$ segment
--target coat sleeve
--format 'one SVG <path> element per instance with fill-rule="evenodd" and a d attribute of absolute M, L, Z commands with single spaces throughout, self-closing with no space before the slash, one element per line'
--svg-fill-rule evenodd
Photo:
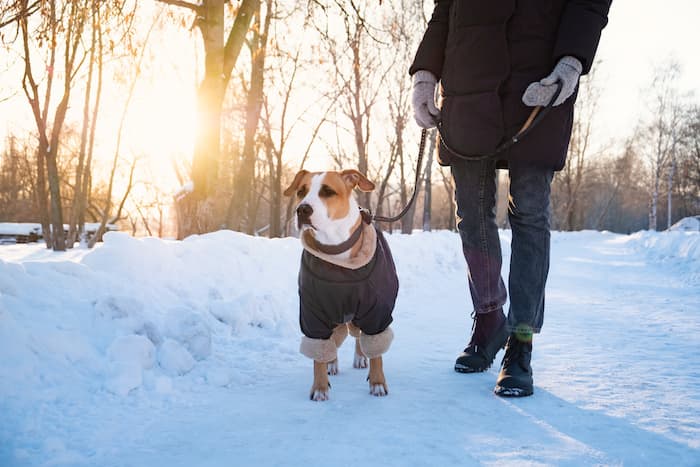
<path fill-rule="evenodd" d="M 560 21 L 557 38 L 554 49 L 554 56 L 555 64 L 561 57 L 569 55 L 578 58 L 583 66 L 583 75 L 590 71 L 600 39 L 602 29 L 606 26 L 608 19 L 608 13 L 612 0 L 569 0 L 566 4 Z"/>
<path fill-rule="evenodd" d="M 425 33 L 420 43 L 412 65 L 409 67 L 409 74 L 412 75 L 419 70 L 426 70 L 432 72 L 439 80 L 441 76 L 448 33 L 450 8 L 454 0 L 435 0 L 435 7 Z"/>

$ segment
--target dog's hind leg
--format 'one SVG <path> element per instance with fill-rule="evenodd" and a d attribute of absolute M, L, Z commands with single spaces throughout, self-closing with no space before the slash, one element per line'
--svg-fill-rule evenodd
<path fill-rule="evenodd" d="M 331 336 L 336 348 L 340 348 L 346 338 L 348 334 L 348 330 L 346 324 L 342 324 L 335 327 Z M 339 367 L 338 360 L 337 358 L 327 364 L 327 373 L 331 375 L 336 375 L 339 371 Z"/>
<path fill-rule="evenodd" d="M 381 356 L 375 358 L 371 358 L 370 360 L 368 380 L 369 382 L 370 394 L 376 396 L 384 396 L 388 395 L 388 388 L 383 370 L 383 361 Z"/>
<path fill-rule="evenodd" d="M 355 338 L 355 350 L 353 364 L 353 368 L 367 368 L 368 364 L 367 358 L 362 351 L 360 344 L 360 340 L 361 330 L 350 321 L 347 325 L 350 335 Z"/>
<path fill-rule="evenodd" d="M 367 358 L 362 352 L 359 339 L 356 339 L 355 344 L 355 350 L 353 364 L 353 368 L 367 368 L 368 364 Z"/>
<path fill-rule="evenodd" d="M 327 363 L 323 362 L 314 361 L 314 378 L 310 394 L 310 399 L 314 401 L 325 401 L 329 399 L 330 391 L 330 384 L 328 378 L 327 367 Z"/>

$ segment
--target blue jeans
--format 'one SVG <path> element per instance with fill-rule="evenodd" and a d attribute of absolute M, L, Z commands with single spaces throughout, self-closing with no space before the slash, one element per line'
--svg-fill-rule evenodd
<path fill-rule="evenodd" d="M 534 332 L 539 332 L 543 323 L 545 287 L 549 266 L 550 238 L 550 192 L 553 170 L 530 166 L 520 166 L 511 163 L 508 215 L 512 232 L 510 270 L 508 289 L 510 293 L 510 307 L 508 311 L 508 326 L 511 331 L 527 326 Z M 451 163 L 452 174 L 455 181 L 455 194 L 457 206 L 458 228 L 469 273 L 469 286 L 475 312 L 485 313 L 501 309 L 506 302 L 507 292 L 501 274 L 502 256 L 495 212 L 496 191 L 497 190 L 495 161 L 467 161 L 455 158 Z"/>

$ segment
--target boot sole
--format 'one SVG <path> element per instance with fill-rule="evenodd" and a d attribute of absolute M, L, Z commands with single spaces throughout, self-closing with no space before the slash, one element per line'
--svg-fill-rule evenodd
<path fill-rule="evenodd" d="M 459 363 L 455 363 L 454 370 L 460 373 L 479 373 L 487 371 L 492 365 L 497 353 L 501 350 L 505 348 L 507 341 L 507 337 L 508 335 L 506 331 L 504 331 L 506 325 L 505 321 L 497 333 L 506 333 L 502 337 L 502 344 L 495 349 L 493 356 L 490 363 L 485 367 L 470 367 Z"/>
<path fill-rule="evenodd" d="M 512 388 L 504 387 L 497 385 L 494 389 L 495 394 L 501 397 L 511 398 L 524 397 L 530 396 L 534 393 L 533 389 L 517 388 Z"/>
<path fill-rule="evenodd" d="M 480 373 L 485 371 L 489 369 L 491 365 L 485 368 L 474 368 L 459 364 L 455 364 L 454 369 L 456 372 L 463 373 Z"/>

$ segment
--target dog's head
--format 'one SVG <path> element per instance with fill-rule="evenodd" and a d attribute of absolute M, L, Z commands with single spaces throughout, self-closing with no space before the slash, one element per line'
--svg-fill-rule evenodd
<path fill-rule="evenodd" d="M 353 196 L 353 191 L 356 187 L 363 191 L 368 192 L 374 189 L 374 184 L 358 171 L 351 168 L 351 170 L 320 172 L 299 171 L 290 185 L 284 192 L 285 197 L 295 195 L 297 200 L 297 206 L 296 210 L 298 226 L 300 230 L 311 228 L 318 232 L 327 233 L 337 231 L 350 221 L 354 222 L 359 214 L 357 203 Z"/>

